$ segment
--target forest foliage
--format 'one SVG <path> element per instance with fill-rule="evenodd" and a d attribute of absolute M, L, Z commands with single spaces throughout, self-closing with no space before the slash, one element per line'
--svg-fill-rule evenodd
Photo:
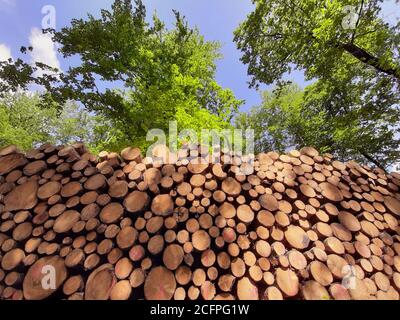
<path fill-rule="evenodd" d="M 64 59 L 79 57 L 80 63 L 63 72 L 59 72 L 41 63 L 29 64 L 20 59 L 2 64 L 0 68 L 0 77 L 4 79 L 0 84 L 0 92 L 13 92 L 17 90 L 27 90 L 34 84 L 45 88 L 41 95 L 42 104 L 45 108 L 50 105 L 57 105 L 61 111 L 67 101 L 75 101 L 88 112 L 108 121 L 107 140 L 93 141 L 93 147 L 111 150 L 118 149 L 127 145 L 146 146 L 146 135 L 149 130 L 156 128 L 168 132 L 169 121 L 178 121 L 178 128 L 191 128 L 196 130 L 212 128 L 219 129 L 232 127 L 231 121 L 243 102 L 235 98 L 232 90 L 222 88 L 215 79 L 216 66 L 215 61 L 221 57 L 218 43 L 206 41 L 196 28 L 192 29 L 181 15 L 175 11 L 175 26 L 170 31 L 155 14 L 151 23 L 146 22 L 146 11 L 141 1 L 136 1 L 136 7 L 132 7 L 131 1 L 120 1 L 116 0 L 110 11 L 102 9 L 100 18 L 89 15 L 86 19 L 72 20 L 70 26 L 64 27 L 60 31 L 50 30 L 54 41 L 60 44 L 60 53 Z"/>
<path fill-rule="evenodd" d="M 275 93 L 264 93 L 262 105 L 255 108 L 247 115 L 239 116 L 239 123 L 264 129 L 258 135 L 258 146 L 262 149 L 276 148 L 282 151 L 286 148 L 313 145 L 323 152 L 330 152 L 342 159 L 355 159 L 382 167 L 386 167 L 399 160 L 400 42 L 400 23 L 392 25 L 383 19 L 381 12 L 383 1 L 335 0 L 323 1 L 301 0 L 254 0 L 255 9 L 235 32 L 235 40 L 242 53 L 242 62 L 247 64 L 252 86 L 257 86 L 261 83 L 276 85 Z M 302 70 L 311 84 L 302 90 L 295 85 L 285 82 L 285 74 L 295 69 Z"/>

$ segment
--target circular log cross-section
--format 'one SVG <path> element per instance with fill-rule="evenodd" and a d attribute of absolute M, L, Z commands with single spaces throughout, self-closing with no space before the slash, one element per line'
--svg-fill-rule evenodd
<path fill-rule="evenodd" d="M 120 153 L 103 151 L 94 156 L 81 142 L 68 146 L 42 145 L 25 153 L 20 152 L 16 146 L 0 148 L 0 300 L 37 300 L 41 299 L 88 300 L 170 300 L 328 300 L 400 300 L 400 173 L 392 173 L 354 161 L 339 162 L 330 154 L 319 154 L 316 149 L 308 147 L 286 153 L 268 152 L 257 155 L 245 155 L 223 148 L 215 148 L 211 154 L 208 147 L 184 142 L 176 153 L 164 146 L 156 147 L 148 158 L 136 147 L 127 147 Z"/>
<path fill-rule="evenodd" d="M 144 210 L 148 204 L 150 199 L 147 193 L 135 190 L 125 198 L 124 202 L 124 206 L 127 211 L 131 213 L 135 213 L 140 212 Z"/>
<path fill-rule="evenodd" d="M 112 264 L 106 264 L 101 266 L 95 270 L 90 274 L 86 284 L 85 293 L 85 300 L 106 300 L 109 298 L 111 291 L 113 287 L 116 283 L 116 279 L 114 274 Z"/>
<path fill-rule="evenodd" d="M 176 287 L 176 283 L 174 275 L 171 271 L 164 267 L 160 266 L 152 269 L 149 273 L 145 281 L 144 288 L 144 295 L 147 300 L 169 300 L 173 297 Z"/>
<path fill-rule="evenodd" d="M 53 256 L 49 257 L 44 257 L 33 264 L 29 269 L 24 279 L 23 286 L 23 293 L 26 300 L 42 300 L 52 295 L 63 283 L 67 277 L 67 271 L 63 259 L 57 256 Z"/>
<path fill-rule="evenodd" d="M 168 216 L 172 214 L 174 208 L 174 204 L 170 195 L 166 194 L 162 195 L 159 195 L 154 198 L 151 205 L 151 209 L 154 214 L 161 216 Z"/>

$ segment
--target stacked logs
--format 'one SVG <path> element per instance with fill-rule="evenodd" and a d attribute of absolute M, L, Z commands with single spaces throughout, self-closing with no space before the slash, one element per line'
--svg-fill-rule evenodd
<path fill-rule="evenodd" d="M 220 163 L 212 163 L 206 149 L 185 146 L 176 155 L 154 151 L 153 158 L 143 157 L 139 149 L 127 147 L 120 154 L 101 152 L 97 158 L 81 144 L 57 147 L 47 144 L 25 154 L 19 153 L 15 146 L 0 149 L 0 299 L 97 299 L 101 300 L 154 299 L 196 300 L 227 299 L 399 299 L 400 283 L 400 230 L 399 226 L 400 204 L 400 174 L 389 174 L 352 161 L 345 163 L 335 160 L 330 154 L 320 155 L 312 147 L 279 155 L 273 151 L 255 156 L 241 156 L 232 152 L 219 152 Z M 166 155 L 174 160 L 171 164 L 164 164 Z"/>

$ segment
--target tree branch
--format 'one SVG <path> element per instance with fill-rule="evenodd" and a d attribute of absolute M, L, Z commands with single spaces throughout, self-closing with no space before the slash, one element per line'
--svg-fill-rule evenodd
<path fill-rule="evenodd" d="M 384 166 L 384 165 L 367 153 L 363 151 L 359 151 L 362 156 L 364 157 L 370 162 L 374 164 L 379 168 L 380 168 L 386 172 L 386 170 Z"/>
<path fill-rule="evenodd" d="M 358 25 L 360 21 L 363 7 L 364 3 L 364 0 L 362 0 L 361 3 L 360 9 L 358 15 L 357 21 L 355 26 L 353 34 L 352 33 L 351 43 L 354 43 L 355 37 L 357 30 Z"/>
<path fill-rule="evenodd" d="M 399 65 L 394 68 L 388 68 L 381 65 L 378 58 L 372 55 L 362 48 L 353 43 L 342 43 L 338 46 L 343 49 L 357 59 L 366 64 L 369 65 L 379 71 L 385 73 L 394 77 L 400 81 L 400 69 Z"/>

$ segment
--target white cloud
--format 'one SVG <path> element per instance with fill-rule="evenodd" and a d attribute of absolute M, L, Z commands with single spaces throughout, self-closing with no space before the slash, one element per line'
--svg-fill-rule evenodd
<path fill-rule="evenodd" d="M 9 47 L 8 47 L 4 44 L 0 44 L 0 62 L 2 61 L 6 61 L 11 58 L 12 58 L 11 51 Z M 4 0 L 0 0 L 2 1 Z"/>
<path fill-rule="evenodd" d="M 0 5 L 13 6 L 17 5 L 16 4 L 16 0 L 0 0 Z"/>
<path fill-rule="evenodd" d="M 0 11 L 3 11 L 8 12 L 11 8 L 16 6 L 16 0 L 0 0 Z"/>
<path fill-rule="evenodd" d="M 52 40 L 50 34 L 43 34 L 42 30 L 37 28 L 33 28 L 29 37 L 30 44 L 34 49 L 30 52 L 32 63 L 40 62 L 57 69 L 61 70 L 60 63 L 57 57 L 57 52 L 55 44 Z"/>

